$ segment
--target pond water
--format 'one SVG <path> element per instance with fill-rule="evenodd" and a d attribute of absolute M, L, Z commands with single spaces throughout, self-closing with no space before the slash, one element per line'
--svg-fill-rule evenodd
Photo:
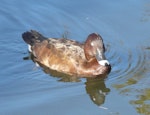
<path fill-rule="evenodd" d="M 32 114 L 39 115 L 85 115 L 149 115 L 150 113 L 150 65 L 150 0 L 138 0 L 140 1 L 130 0 L 123 1 L 115 0 L 88 0 L 84 1 L 78 0 L 70 1 L 72 0 L 28 0 L 24 1 L 18 0 L 1 0 L 0 5 L 0 53 L 0 79 L 0 114 L 12 115 L 18 115 L 23 114 L 28 115 Z M 87 35 L 93 32 L 99 33 L 103 38 L 107 49 L 106 54 L 107 59 L 109 60 L 112 66 L 112 70 L 106 79 L 88 79 L 84 78 L 76 79 L 72 79 L 65 76 L 57 77 L 38 67 L 30 60 L 25 60 L 29 55 L 27 50 L 27 46 L 21 38 L 22 33 L 31 29 L 36 30 L 48 37 L 63 37 L 63 36 L 82 42 L 86 39 Z"/>

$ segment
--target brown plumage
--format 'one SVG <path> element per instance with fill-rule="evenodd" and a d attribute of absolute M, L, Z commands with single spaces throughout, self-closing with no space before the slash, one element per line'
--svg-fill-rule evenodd
<path fill-rule="evenodd" d="M 56 70 L 60 72 L 66 73 L 70 75 L 75 75 L 79 77 L 85 76 L 83 77 L 96 76 L 102 74 L 110 73 L 109 72 L 111 68 L 111 67 L 109 63 L 105 58 L 104 54 L 105 50 L 102 38 L 98 34 L 94 33 L 89 35 L 88 38 L 84 44 L 77 42 L 76 41 L 63 38 L 59 39 L 55 38 L 47 38 L 38 33 L 38 32 L 32 30 L 29 32 L 24 32 L 22 36 L 25 42 L 30 45 L 30 50 L 32 54 L 33 54 L 35 58 L 34 60 L 39 63 L 53 70 Z"/>

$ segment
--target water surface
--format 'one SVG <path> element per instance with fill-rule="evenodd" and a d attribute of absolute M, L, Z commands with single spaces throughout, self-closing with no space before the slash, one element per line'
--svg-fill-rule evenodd
<path fill-rule="evenodd" d="M 0 114 L 29 114 L 48 114 L 57 115 L 61 114 L 66 115 L 123 115 L 129 114 L 134 115 L 146 115 L 150 114 L 150 90 L 149 86 L 150 80 L 150 31 L 150 1 L 148 0 L 137 1 L 133 0 L 120 1 L 118 0 L 114 1 L 94 0 L 95 1 L 88 0 L 84 1 L 56 0 L 55 1 L 49 0 L 26 1 L 14 0 L 9 1 L 7 0 L 1 0 L 0 6 L 0 26 L 1 24 L 0 32 L 1 36 L 0 41 L 0 61 L 1 59 L 0 70 Z M 67 37 L 78 41 L 83 42 L 90 33 L 95 32 L 99 33 L 103 37 L 107 50 L 106 55 L 112 66 L 112 72 L 104 79 L 99 78 L 95 79 L 90 79 L 82 78 L 78 79 L 69 77 L 50 74 L 42 68 L 37 67 L 31 60 L 24 60 L 29 56 L 26 45 L 20 36 L 25 31 L 34 29 L 48 37 Z"/>

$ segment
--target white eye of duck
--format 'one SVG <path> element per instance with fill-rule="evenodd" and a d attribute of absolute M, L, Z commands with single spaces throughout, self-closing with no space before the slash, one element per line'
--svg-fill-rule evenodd
<path fill-rule="evenodd" d="M 95 43 L 91 42 L 91 46 L 94 46 L 94 44 Z"/>

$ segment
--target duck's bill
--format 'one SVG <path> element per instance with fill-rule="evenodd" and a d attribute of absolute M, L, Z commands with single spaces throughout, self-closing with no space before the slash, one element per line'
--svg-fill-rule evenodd
<path fill-rule="evenodd" d="M 105 60 L 106 58 L 103 52 L 98 49 L 97 49 L 96 53 L 96 57 L 97 61 Z"/>
<path fill-rule="evenodd" d="M 102 53 L 98 51 L 97 50 L 96 58 L 99 64 L 103 66 L 109 66 L 110 64 L 108 60 L 106 60 L 104 53 Z"/>

